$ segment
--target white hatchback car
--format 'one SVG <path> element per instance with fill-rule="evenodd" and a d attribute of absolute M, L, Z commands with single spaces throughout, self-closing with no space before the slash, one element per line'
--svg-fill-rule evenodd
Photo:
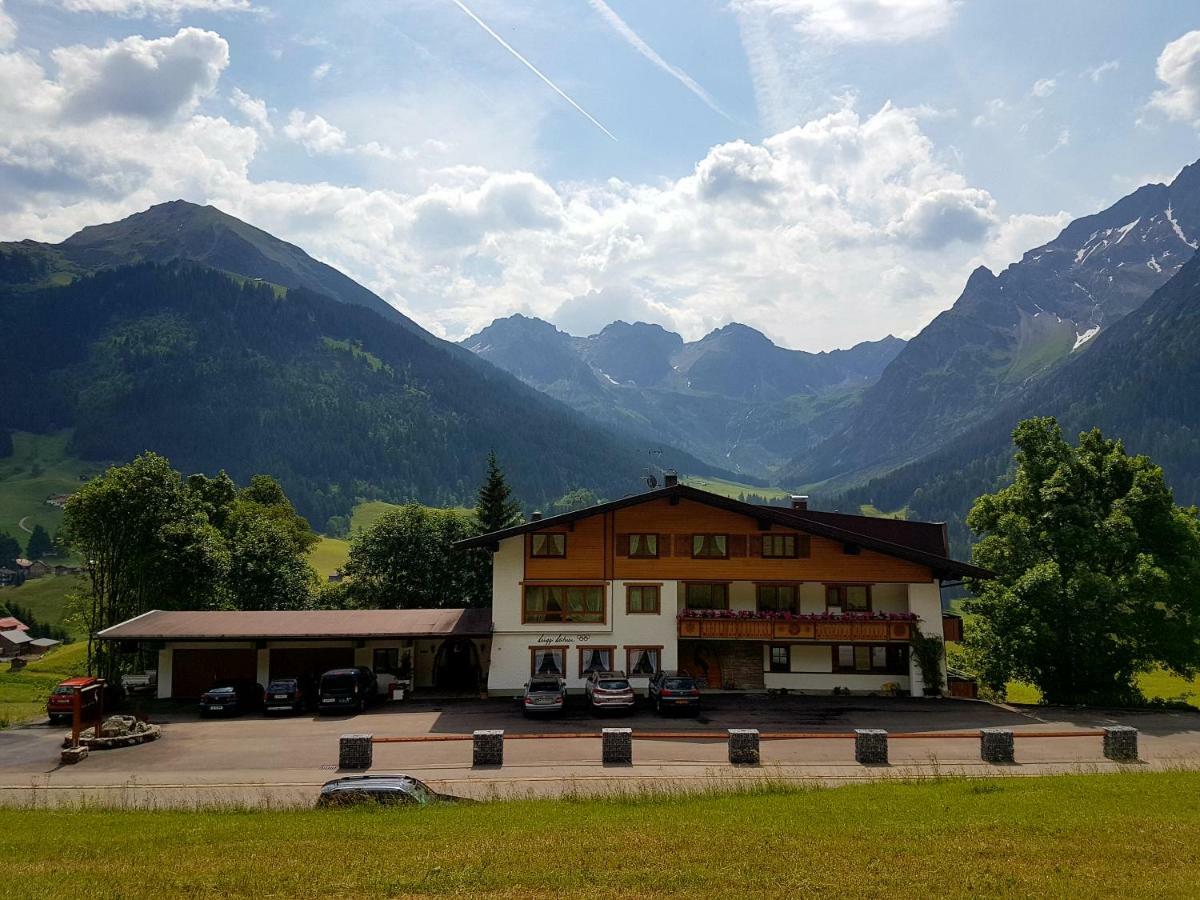
<path fill-rule="evenodd" d="M 585 693 L 592 710 L 596 712 L 603 710 L 631 710 L 635 705 L 635 694 L 624 672 L 603 672 L 593 671 L 585 684 Z"/>

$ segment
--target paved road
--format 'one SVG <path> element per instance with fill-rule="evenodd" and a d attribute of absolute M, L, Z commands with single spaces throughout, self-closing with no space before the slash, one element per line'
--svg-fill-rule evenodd
<path fill-rule="evenodd" d="M 524 720 L 515 704 L 500 701 L 410 702 L 349 717 L 264 719 L 250 716 L 226 720 L 200 720 L 184 709 L 156 718 L 164 724 L 162 739 L 149 745 L 95 753 L 78 766 L 58 766 L 58 746 L 65 728 L 43 724 L 0 732 L 0 803 L 39 803 L 99 794 L 108 802 L 172 803 L 181 798 L 246 802 L 310 802 L 318 786 L 335 772 L 338 736 L 345 733 L 444 738 L 435 741 L 376 744 L 375 771 L 408 771 L 445 788 L 483 797 L 496 792 L 560 793 L 564 791 L 608 789 L 613 785 L 696 785 L 723 778 L 770 777 L 838 782 L 898 773 L 959 771 L 968 774 L 1037 774 L 1050 771 L 1115 769 L 1102 758 L 1100 737 L 1036 738 L 1037 732 L 1094 729 L 1106 724 L 1131 724 L 1140 729 L 1142 757 L 1152 767 L 1200 765 L 1200 713 L 1179 712 L 1111 713 L 1041 708 L 1012 708 L 961 700 L 728 696 L 713 696 L 701 718 L 661 719 L 647 710 L 599 720 L 579 709 L 560 720 Z M 979 764 L 978 739 L 940 736 L 891 739 L 891 770 L 868 770 L 854 764 L 852 740 L 833 736 L 866 726 L 898 732 L 969 732 L 995 726 L 1012 727 L 1017 734 L 1017 766 L 1000 768 Z M 503 770 L 471 770 L 471 730 L 502 727 L 508 735 L 597 733 L 604 725 L 627 725 L 635 729 L 634 766 L 619 771 L 599 766 L 599 737 L 508 739 Z M 719 732 L 730 727 L 757 727 L 763 732 L 806 732 L 830 736 L 762 742 L 763 768 L 749 772 L 728 767 L 724 740 L 704 738 L 636 739 L 639 732 Z"/>

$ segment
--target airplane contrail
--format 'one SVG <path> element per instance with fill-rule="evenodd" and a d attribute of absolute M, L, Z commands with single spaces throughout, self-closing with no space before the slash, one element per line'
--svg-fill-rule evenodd
<path fill-rule="evenodd" d="M 493 38 L 513 56 L 530 70 L 546 84 L 613 141 L 617 142 L 617 138 L 595 118 L 585 110 L 536 67 L 509 44 L 473 12 L 460 0 L 450 0 Z"/>
<path fill-rule="evenodd" d="M 588 0 L 593 9 L 621 36 L 642 55 L 658 67 L 676 79 L 710 108 L 732 122 L 732 117 L 721 108 L 710 94 L 684 71 L 666 61 L 650 46 L 613 10 L 602 0 Z"/>

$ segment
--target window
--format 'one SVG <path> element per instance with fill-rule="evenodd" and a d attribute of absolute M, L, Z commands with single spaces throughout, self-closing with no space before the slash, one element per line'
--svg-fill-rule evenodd
<path fill-rule="evenodd" d="M 762 539 L 762 558 L 795 558 L 797 554 L 797 544 L 796 535 L 790 534 L 763 534 Z"/>
<path fill-rule="evenodd" d="M 728 536 L 723 534 L 695 534 L 693 537 L 692 558 L 719 559 L 728 558 Z"/>
<path fill-rule="evenodd" d="M 874 673 L 903 675 L 908 674 L 908 647 L 904 645 L 834 645 L 833 650 L 833 667 L 835 672 L 844 673 Z"/>
<path fill-rule="evenodd" d="M 630 585 L 627 589 L 627 613 L 634 614 L 658 614 L 660 610 L 660 585 Z"/>
<path fill-rule="evenodd" d="M 594 646 L 579 648 L 579 677 L 585 677 L 594 671 L 612 671 L 615 647 L 605 647 Z"/>
<path fill-rule="evenodd" d="M 566 556 L 566 533 L 538 533 L 531 536 L 531 556 L 539 558 L 561 558 Z"/>
<path fill-rule="evenodd" d="M 798 612 L 798 606 L 797 589 L 796 585 L 788 584 L 777 585 L 773 584 L 758 584 L 757 589 L 757 607 L 759 611 Z"/>
<path fill-rule="evenodd" d="M 627 647 L 627 676 L 652 676 L 659 671 L 661 647 Z"/>
<path fill-rule="evenodd" d="M 629 534 L 628 554 L 629 558 L 658 558 L 658 534 Z"/>
<path fill-rule="evenodd" d="M 790 671 L 790 647 L 786 645 L 770 647 L 770 671 L 774 673 L 786 673 Z"/>
<path fill-rule="evenodd" d="M 523 623 L 551 622 L 601 623 L 605 621 L 604 587 L 599 585 L 527 585 L 524 590 Z"/>
<path fill-rule="evenodd" d="M 553 675 L 565 677 L 566 673 L 565 665 L 566 647 L 532 647 L 531 652 L 531 675 Z"/>
<path fill-rule="evenodd" d="M 870 586 L 864 585 L 828 585 L 826 589 L 826 604 L 828 609 L 838 609 L 848 612 L 866 612 L 871 610 Z"/>
<path fill-rule="evenodd" d="M 692 583 L 685 584 L 685 606 L 689 609 L 728 609 L 728 585 L 723 583 Z"/>

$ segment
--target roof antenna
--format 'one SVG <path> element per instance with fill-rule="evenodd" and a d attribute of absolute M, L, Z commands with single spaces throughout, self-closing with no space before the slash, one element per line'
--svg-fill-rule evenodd
<path fill-rule="evenodd" d="M 659 467 L 655 460 L 663 455 L 662 449 L 649 449 L 647 452 L 650 462 L 644 469 L 642 478 L 649 490 L 655 490 L 658 486 L 658 479 L 654 470 Z"/>

